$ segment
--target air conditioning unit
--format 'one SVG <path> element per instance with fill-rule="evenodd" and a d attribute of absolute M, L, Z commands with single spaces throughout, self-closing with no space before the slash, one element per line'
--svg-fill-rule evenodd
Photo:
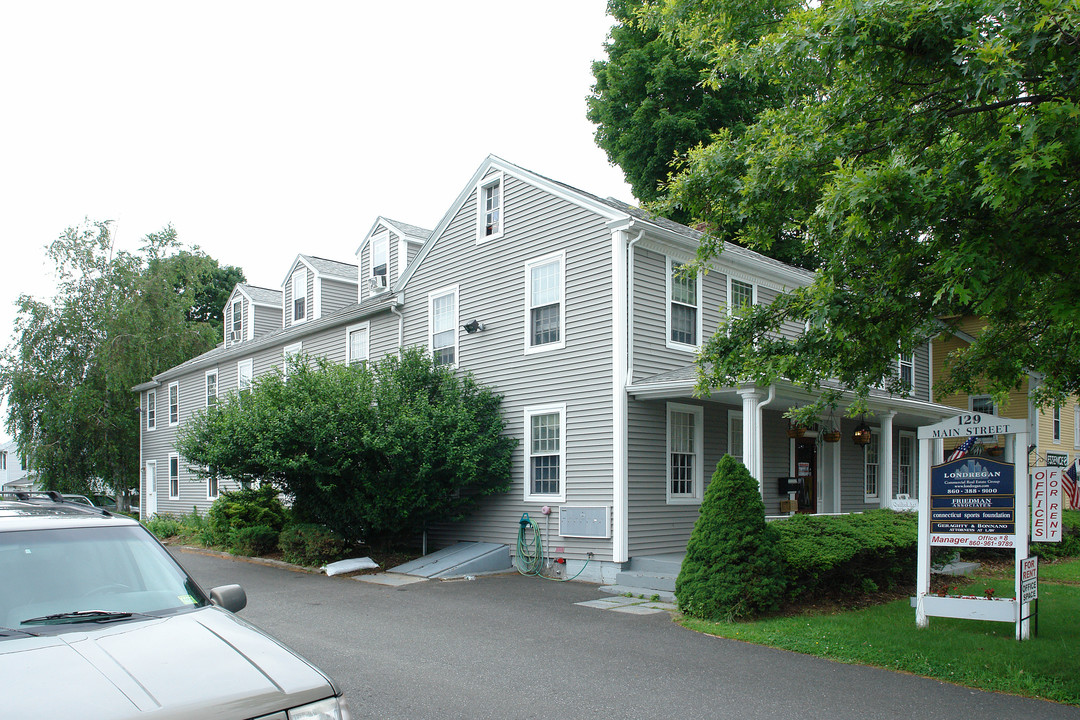
<path fill-rule="evenodd" d="M 240 342 L 242 339 L 242 331 L 237 331 L 235 330 L 230 332 L 230 338 L 231 342 Z"/>
<path fill-rule="evenodd" d="M 375 275 L 368 278 L 369 289 L 373 292 L 380 292 L 386 289 L 387 285 L 387 279 L 385 275 Z"/>

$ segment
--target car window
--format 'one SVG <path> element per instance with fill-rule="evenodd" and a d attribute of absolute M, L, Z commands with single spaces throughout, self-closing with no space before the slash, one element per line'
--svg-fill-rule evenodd
<path fill-rule="evenodd" d="M 209 604 L 208 600 L 169 554 L 139 526 L 68 528 L 0 533 L 0 626 L 19 629 L 25 620 L 56 614 L 95 611 L 119 613 L 168 613 Z"/>

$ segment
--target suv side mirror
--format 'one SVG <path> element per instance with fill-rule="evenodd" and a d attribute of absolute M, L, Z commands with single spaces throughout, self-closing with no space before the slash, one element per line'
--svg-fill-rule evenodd
<path fill-rule="evenodd" d="M 237 584 L 233 584 L 216 587 L 210 590 L 210 598 L 213 604 L 235 613 L 240 611 L 246 607 L 247 601 L 246 594 L 243 588 Z"/>

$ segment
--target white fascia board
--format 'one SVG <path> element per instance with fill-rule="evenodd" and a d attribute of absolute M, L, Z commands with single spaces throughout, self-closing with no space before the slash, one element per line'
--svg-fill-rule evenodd
<path fill-rule="evenodd" d="M 297 265 L 302 265 L 310 272 L 314 272 L 314 268 L 303 258 L 302 254 L 297 254 L 297 255 L 292 264 L 290 264 L 289 268 L 280 286 L 283 294 L 283 300 L 284 302 L 285 289 L 291 281 L 292 274 L 297 270 Z"/>
<path fill-rule="evenodd" d="M 480 182 L 491 169 L 499 170 L 520 180 L 536 186 L 554 195 L 600 215 L 611 222 L 624 219 L 629 216 L 606 205 L 599 204 L 562 186 L 555 184 L 548 180 L 490 154 L 478 167 L 432 232 L 414 260 L 393 286 L 394 293 L 402 291 L 433 246 L 441 237 L 452 220 L 461 210 Z"/>

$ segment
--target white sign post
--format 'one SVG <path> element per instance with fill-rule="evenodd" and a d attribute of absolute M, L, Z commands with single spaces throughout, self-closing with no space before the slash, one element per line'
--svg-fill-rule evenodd
<path fill-rule="evenodd" d="M 1028 434 L 1026 421 L 975 413 L 965 413 L 919 429 L 920 452 L 919 483 L 919 534 L 916 609 L 917 627 L 927 627 L 931 616 L 967 618 L 1016 623 L 1016 640 L 1028 639 L 1030 635 L 1029 606 L 1023 599 L 1021 583 L 1021 561 L 1027 558 L 1031 516 L 1028 511 L 1030 490 L 1027 447 Z M 930 593 L 930 555 L 932 546 L 957 547 L 1012 547 L 1015 553 L 1014 598 L 939 597 Z M 1004 461 L 970 456 L 944 463 L 944 439 L 964 440 L 987 435 L 1003 435 L 1006 439 Z"/>

